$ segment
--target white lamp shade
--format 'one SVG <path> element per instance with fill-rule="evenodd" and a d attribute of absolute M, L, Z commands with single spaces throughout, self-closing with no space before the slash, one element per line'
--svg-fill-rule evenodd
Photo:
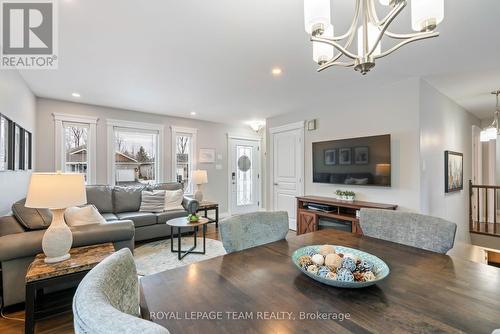
<path fill-rule="evenodd" d="M 368 53 L 376 42 L 379 34 L 380 32 L 378 28 L 372 24 L 372 23 L 368 22 L 368 49 Z M 358 55 L 363 55 L 364 53 L 364 44 L 363 40 L 364 36 L 364 30 L 362 24 L 358 29 Z M 377 46 L 375 50 L 372 54 L 372 56 L 379 55 L 381 52 L 381 41 L 380 41 Z"/>
<path fill-rule="evenodd" d="M 428 22 L 434 21 L 436 25 L 442 22 L 444 18 L 444 0 L 411 0 L 412 29 L 416 31 L 422 31 L 426 26 Z"/>
<path fill-rule="evenodd" d="M 384 6 L 388 6 L 389 5 L 391 0 L 379 0 L 380 4 Z"/>
<path fill-rule="evenodd" d="M 28 193 L 25 206 L 32 208 L 63 209 L 74 206 L 83 205 L 87 203 L 84 174 L 43 173 L 33 173 L 30 181 Z"/>
<path fill-rule="evenodd" d="M 208 183 L 207 171 L 205 170 L 195 170 L 193 173 L 193 180 L 194 184 L 201 185 L 199 184 L 204 184 Z"/>
<path fill-rule="evenodd" d="M 331 60 L 334 56 L 334 48 L 332 45 L 320 42 L 313 42 L 313 59 L 317 64 L 321 61 L 327 61 Z M 332 25 L 328 25 L 321 37 L 326 37 L 333 38 L 334 34 L 334 29 Z"/>
<path fill-rule="evenodd" d="M 315 25 L 320 24 L 326 26 L 330 25 L 331 19 L 330 4 L 330 0 L 304 0 L 304 11 L 305 29 L 308 34 L 312 34 L 313 28 Z"/>

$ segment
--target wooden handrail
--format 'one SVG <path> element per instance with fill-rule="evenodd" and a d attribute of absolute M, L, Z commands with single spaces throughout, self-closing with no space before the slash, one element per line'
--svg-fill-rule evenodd
<path fill-rule="evenodd" d="M 498 206 L 497 199 L 498 201 L 497 190 L 500 190 L 500 185 L 474 185 L 470 179 L 469 182 L 469 228 L 472 233 L 491 234 L 496 236 L 500 236 L 499 229 L 500 229 L 497 223 L 497 208 Z M 493 205 L 489 206 L 489 201 L 491 192 L 493 192 Z M 493 221 L 489 221 L 491 216 L 493 216 Z M 494 212 L 490 212 L 492 208 Z M 477 206 L 474 208 L 474 203 Z M 474 214 L 474 209 L 477 211 Z"/>

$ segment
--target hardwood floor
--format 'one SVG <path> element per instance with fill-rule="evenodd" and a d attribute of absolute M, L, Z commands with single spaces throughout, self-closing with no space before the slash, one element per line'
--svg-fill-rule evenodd
<path fill-rule="evenodd" d="M 36 334 L 69 334 L 74 333 L 73 328 L 73 320 L 72 313 L 69 312 L 65 314 L 56 316 L 52 318 L 36 322 Z M 17 334 L 24 333 L 24 321 L 9 320 L 2 317 L 0 320 L 0 334 Z M 17 318 L 24 319 L 24 310 L 18 310 L 24 306 L 20 305 L 16 310 L 11 310 L 7 309 L 4 313 L 4 315 L 10 318 Z M 214 224 L 209 224 L 207 232 L 207 238 L 219 240 L 219 236 Z"/>

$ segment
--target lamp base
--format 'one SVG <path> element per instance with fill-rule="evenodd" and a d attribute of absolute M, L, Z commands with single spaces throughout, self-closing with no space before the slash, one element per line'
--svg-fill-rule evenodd
<path fill-rule="evenodd" d="M 203 199 L 203 194 L 201 190 L 199 189 L 195 191 L 194 198 L 199 202 L 201 203 Z"/>
<path fill-rule="evenodd" d="M 45 263 L 57 263 L 66 260 L 70 258 L 69 250 L 71 249 L 73 239 L 71 231 L 64 221 L 64 209 L 55 209 L 51 211 L 53 216 L 51 224 L 44 234 L 42 241 L 42 247 L 43 251 L 46 256 Z"/>
<path fill-rule="evenodd" d="M 54 263 L 56 263 L 64 261 L 70 258 L 71 257 L 69 253 L 59 257 L 46 257 L 44 260 L 44 262 L 49 264 Z"/>

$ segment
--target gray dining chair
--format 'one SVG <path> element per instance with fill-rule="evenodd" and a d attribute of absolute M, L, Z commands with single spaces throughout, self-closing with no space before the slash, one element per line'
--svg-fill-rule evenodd
<path fill-rule="evenodd" d="M 238 251 L 285 239 L 289 229 L 288 215 L 287 212 L 255 212 L 246 214 L 233 216 L 226 219 L 220 222 L 219 227 L 220 238 L 227 253 Z"/>
<path fill-rule="evenodd" d="M 133 256 L 129 249 L 125 248 L 108 257 L 90 271 L 79 284 L 73 300 L 74 329 L 76 334 L 133 334 L 137 333 L 146 334 L 169 334 L 168 330 L 151 322 L 140 318 L 139 293 L 139 282 Z"/>
<path fill-rule="evenodd" d="M 364 235 L 406 245 L 439 253 L 446 254 L 449 250 L 453 248 L 457 225 L 444 219 L 413 213 L 399 211 L 372 209 L 361 209 L 359 222 Z"/>

